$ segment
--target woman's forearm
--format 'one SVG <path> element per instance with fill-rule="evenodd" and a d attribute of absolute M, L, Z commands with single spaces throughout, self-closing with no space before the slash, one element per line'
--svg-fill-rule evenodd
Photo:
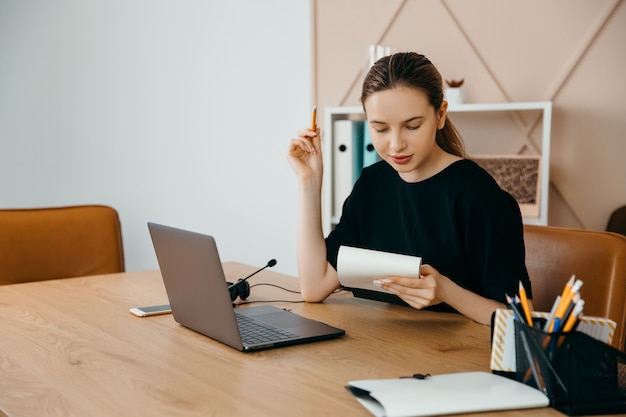
<path fill-rule="evenodd" d="M 460 313 L 477 322 L 483 324 L 490 324 L 492 315 L 495 310 L 501 308 L 506 308 L 503 304 L 497 301 L 483 297 L 471 291 L 465 289 L 459 286 L 448 278 L 442 276 L 438 286 L 439 295 L 441 299 Z"/>
<path fill-rule="evenodd" d="M 326 256 L 326 246 L 322 226 L 321 199 L 321 187 L 312 180 L 300 180 L 299 189 L 299 207 L 297 251 L 299 279 L 303 298 L 307 301 L 316 302 L 322 301 L 336 289 L 339 284 L 335 270 L 328 264 Z"/>

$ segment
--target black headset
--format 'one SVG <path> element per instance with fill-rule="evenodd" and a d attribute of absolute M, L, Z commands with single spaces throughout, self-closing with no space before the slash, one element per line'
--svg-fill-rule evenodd
<path fill-rule="evenodd" d="M 250 286 L 246 279 L 241 278 L 235 283 L 227 282 L 228 288 L 230 295 L 231 302 L 234 302 L 238 297 L 242 300 L 246 300 L 250 293 Z"/>
<path fill-rule="evenodd" d="M 271 259 L 266 265 L 253 273 L 244 278 L 239 279 L 236 283 L 226 282 L 230 295 L 231 302 L 234 302 L 238 297 L 242 300 L 246 300 L 250 293 L 250 286 L 247 280 L 254 275 L 268 267 L 273 267 L 278 262 L 274 259 Z"/>

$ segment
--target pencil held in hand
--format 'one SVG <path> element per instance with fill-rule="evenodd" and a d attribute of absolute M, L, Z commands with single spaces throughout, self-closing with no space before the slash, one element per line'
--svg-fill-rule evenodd
<path fill-rule="evenodd" d="M 317 127 L 316 122 L 317 108 L 318 107 L 314 106 L 312 111 L 312 115 L 311 130 L 315 132 Z"/>

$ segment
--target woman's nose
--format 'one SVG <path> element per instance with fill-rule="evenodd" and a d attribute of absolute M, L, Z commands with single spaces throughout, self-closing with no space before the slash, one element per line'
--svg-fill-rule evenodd
<path fill-rule="evenodd" d="M 402 137 L 400 133 L 396 131 L 397 132 L 391 132 L 389 139 L 389 146 L 392 151 L 397 152 L 402 150 L 405 146 L 405 142 Z"/>

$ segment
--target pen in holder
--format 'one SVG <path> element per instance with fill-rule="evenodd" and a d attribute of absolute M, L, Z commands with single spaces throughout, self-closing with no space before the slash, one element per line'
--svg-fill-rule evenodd
<path fill-rule="evenodd" d="M 516 362 L 516 380 L 541 390 L 549 397 L 551 406 L 569 415 L 593 415 L 622 413 L 626 412 L 626 354 L 592 337 L 577 331 L 548 333 L 543 330 L 543 320 L 537 320 L 532 327 L 518 321 L 515 322 Z"/>

